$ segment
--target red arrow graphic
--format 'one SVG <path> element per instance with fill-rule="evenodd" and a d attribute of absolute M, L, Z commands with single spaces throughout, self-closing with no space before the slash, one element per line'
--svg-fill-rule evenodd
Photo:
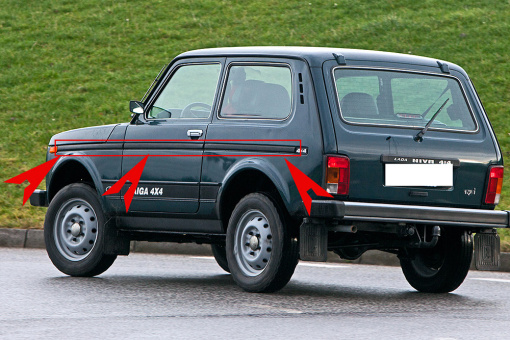
<path fill-rule="evenodd" d="M 305 206 L 308 216 L 310 214 L 312 199 L 308 193 L 308 190 L 312 189 L 315 194 L 319 196 L 332 198 L 334 197 L 316 183 L 286 159 L 285 160 L 286 162 L 296 186 Z"/>
<path fill-rule="evenodd" d="M 58 156 L 53 159 L 33 168 L 14 177 L 5 181 L 5 183 L 21 184 L 26 181 L 31 183 L 25 188 L 24 192 L 23 201 L 23 205 L 26 203 L 30 196 L 35 190 L 42 181 L 47 174 L 51 169 L 59 157 Z"/>
<path fill-rule="evenodd" d="M 147 155 L 128 172 L 122 177 L 102 195 L 104 196 L 119 193 L 123 186 L 128 180 L 131 184 L 124 196 L 126 211 L 127 213 L 137 187 L 145 165 L 149 156 Z"/>

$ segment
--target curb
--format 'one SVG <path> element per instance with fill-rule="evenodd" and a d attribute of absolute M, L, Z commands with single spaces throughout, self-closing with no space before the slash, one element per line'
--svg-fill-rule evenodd
<path fill-rule="evenodd" d="M 136 241 L 131 241 L 131 252 L 140 253 L 170 254 L 183 255 L 208 256 L 213 256 L 209 245 L 205 244 L 188 243 L 184 244 L 180 243 L 158 242 Z M 31 248 L 45 249 L 45 244 L 44 239 L 43 230 L 39 229 L 22 229 L 0 228 L 0 247 Z M 328 262 L 370 265 L 393 266 L 400 266 L 400 263 L 396 255 L 376 250 L 371 250 L 363 254 L 359 259 L 352 261 L 340 259 L 340 257 L 332 252 L 328 252 Z M 510 272 L 510 253 L 501 253 L 500 272 Z M 476 270 L 472 260 L 471 270 Z"/>

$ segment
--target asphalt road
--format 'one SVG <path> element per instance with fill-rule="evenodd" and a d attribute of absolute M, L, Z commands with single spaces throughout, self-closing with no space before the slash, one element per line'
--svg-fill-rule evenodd
<path fill-rule="evenodd" d="M 107 272 L 96 278 L 74 278 L 63 275 L 54 268 L 44 250 L 0 248 L 0 338 L 51 338 L 84 339 L 95 338 L 118 339 L 130 338 L 221 339 L 273 339 L 278 338 L 313 339 L 510 339 L 510 273 L 471 272 L 462 286 L 452 294 L 438 295 L 417 293 L 406 282 L 399 268 L 356 265 L 341 265 L 304 262 L 299 265 L 291 282 L 282 291 L 272 294 L 249 294 L 236 287 L 231 278 L 220 269 L 212 258 L 163 255 L 136 254 L 119 258 Z"/>

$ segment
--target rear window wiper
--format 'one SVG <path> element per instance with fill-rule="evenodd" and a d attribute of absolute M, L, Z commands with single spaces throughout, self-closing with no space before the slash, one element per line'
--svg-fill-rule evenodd
<path fill-rule="evenodd" d="M 423 140 L 423 136 L 426 132 L 437 116 L 438 115 L 449 100 L 451 98 L 447 98 L 443 104 L 441 106 L 434 114 L 422 130 L 415 136 L 414 140 L 418 142 L 424 141 Z"/>
<path fill-rule="evenodd" d="M 425 117 L 427 114 L 436 103 L 448 90 L 450 88 L 448 84 L 443 91 L 436 99 L 421 115 L 423 117 Z"/>

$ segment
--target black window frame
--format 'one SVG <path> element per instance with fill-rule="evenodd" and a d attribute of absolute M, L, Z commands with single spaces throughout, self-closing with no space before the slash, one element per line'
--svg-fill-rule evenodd
<path fill-rule="evenodd" d="M 272 121 L 281 122 L 289 120 L 295 110 L 295 104 L 294 102 L 295 98 L 294 71 L 291 64 L 284 62 L 255 61 L 254 61 L 231 61 L 225 69 L 222 88 L 217 108 L 216 117 L 219 120 L 227 120 L 250 121 Z M 221 116 L 221 111 L 228 83 L 228 79 L 232 66 L 259 66 L 282 67 L 288 68 L 290 72 L 291 80 L 290 107 L 289 114 L 284 118 L 261 118 L 244 116 L 246 117 L 229 117 Z"/>
<path fill-rule="evenodd" d="M 210 121 L 213 116 L 213 112 L 215 109 L 216 99 L 218 96 L 220 90 L 222 79 L 222 75 L 224 71 L 224 63 L 218 60 L 214 61 L 198 61 L 186 60 L 186 61 L 174 63 L 164 76 L 163 81 L 159 84 L 157 89 L 153 92 L 147 101 L 144 111 L 144 118 L 147 122 L 156 121 L 185 121 L 189 120 L 196 121 L 196 120 L 201 121 L 209 120 Z M 211 111 L 207 118 L 165 118 L 149 117 L 150 110 L 163 91 L 178 69 L 184 66 L 199 65 L 212 65 L 215 64 L 220 64 L 220 71 L 213 100 Z"/>

